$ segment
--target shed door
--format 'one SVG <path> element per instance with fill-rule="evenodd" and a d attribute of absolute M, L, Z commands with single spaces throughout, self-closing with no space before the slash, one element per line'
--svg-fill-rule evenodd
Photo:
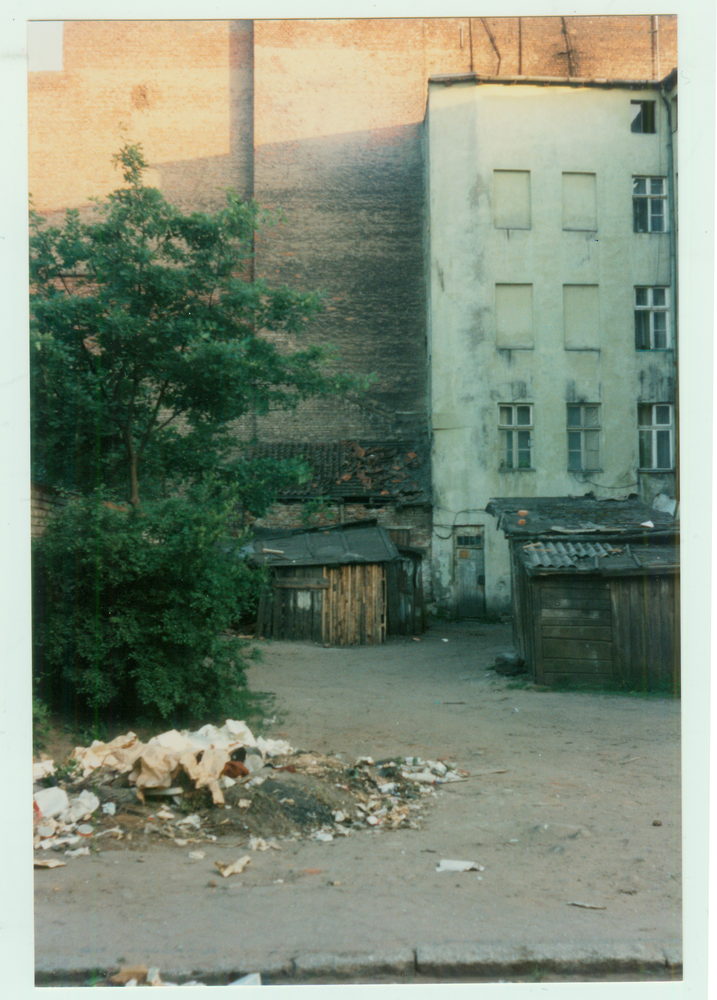
<path fill-rule="evenodd" d="M 484 550 L 484 526 L 457 526 L 454 530 L 454 580 L 456 599 L 456 610 L 458 615 L 464 617 L 482 617 L 485 613 L 485 573 Z"/>

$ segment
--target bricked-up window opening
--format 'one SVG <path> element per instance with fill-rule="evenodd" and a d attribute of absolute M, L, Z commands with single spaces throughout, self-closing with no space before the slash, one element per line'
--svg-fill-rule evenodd
<path fill-rule="evenodd" d="M 669 326 L 669 289 L 664 287 L 635 287 L 635 345 L 637 350 L 662 350 L 670 347 Z"/>
<path fill-rule="evenodd" d="M 599 289 L 597 285 L 563 285 L 564 347 L 568 350 L 594 350 L 600 348 L 600 328 Z"/>
<path fill-rule="evenodd" d="M 633 210 L 634 232 L 639 233 L 667 233 L 666 190 L 666 182 L 664 178 L 656 177 L 633 177 Z"/>
<path fill-rule="evenodd" d="M 597 212 L 597 186 L 596 175 L 592 173 L 562 172 L 562 226 L 564 230 L 583 231 L 596 231 L 598 227 Z"/>
<path fill-rule="evenodd" d="M 568 464 L 568 471 L 595 471 L 600 469 L 600 406 L 596 404 L 568 404 L 567 409 Z"/>
<path fill-rule="evenodd" d="M 530 171 L 500 170 L 494 170 L 494 222 L 495 228 L 508 229 L 531 229 L 531 200 Z"/>
<path fill-rule="evenodd" d="M 664 404 L 638 404 L 639 458 L 639 467 L 643 470 L 668 470 L 674 468 L 674 449 L 673 404 Z"/>
<path fill-rule="evenodd" d="M 496 347 L 508 349 L 534 349 L 533 319 L 533 290 L 531 284 L 496 284 L 495 291 L 496 321 Z"/>
<path fill-rule="evenodd" d="M 656 116 L 655 112 L 656 106 L 656 101 L 631 101 L 632 111 L 633 115 L 631 123 L 631 129 L 632 133 L 653 134 L 656 132 Z"/>
<path fill-rule="evenodd" d="M 499 428 L 501 451 L 501 459 L 500 468 L 504 470 L 514 470 L 531 469 L 533 465 L 533 405 L 517 404 L 500 404 L 499 409 Z"/>

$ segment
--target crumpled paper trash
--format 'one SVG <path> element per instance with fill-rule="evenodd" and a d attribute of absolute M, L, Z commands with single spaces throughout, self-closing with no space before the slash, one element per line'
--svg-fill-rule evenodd
<path fill-rule="evenodd" d="M 257 748 L 263 757 L 292 752 L 287 741 L 256 739 L 245 722 L 229 719 L 221 729 L 209 724 L 194 732 L 182 732 L 171 730 L 153 737 L 144 745 L 132 731 L 119 737 L 109 743 L 94 742 L 89 748 L 76 747 L 71 757 L 80 763 L 85 777 L 95 769 L 103 766 L 122 773 L 129 773 L 129 782 L 137 787 L 140 794 L 145 790 L 162 790 L 171 788 L 180 771 L 184 771 L 197 788 L 208 787 L 214 803 L 221 806 L 225 800 L 219 782 L 223 770 L 234 751 L 242 747 Z"/>
<path fill-rule="evenodd" d="M 437 872 L 450 872 L 485 871 L 484 867 L 476 862 L 450 859 L 441 859 L 436 869 Z"/>
<path fill-rule="evenodd" d="M 232 863 L 226 863 L 218 861 L 215 861 L 215 865 L 220 873 L 225 878 L 235 874 L 240 874 L 246 867 L 250 863 L 251 859 L 249 855 L 244 855 L 236 861 Z"/>

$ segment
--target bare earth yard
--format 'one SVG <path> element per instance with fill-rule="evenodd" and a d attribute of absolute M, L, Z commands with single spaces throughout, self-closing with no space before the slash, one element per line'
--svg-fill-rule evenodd
<path fill-rule="evenodd" d="M 248 832 L 235 822 L 212 826 L 218 839 L 184 846 L 153 837 L 97 841 L 99 852 L 70 859 L 66 867 L 35 872 L 36 966 L 39 972 L 107 969 L 134 962 L 159 967 L 166 976 L 240 969 L 277 970 L 297 956 L 393 953 L 418 946 L 493 943 L 497 946 L 574 943 L 600 949 L 646 943 L 677 954 L 681 945 L 680 705 L 670 698 L 539 691 L 488 671 L 497 652 L 512 649 L 510 625 L 463 622 L 434 626 L 419 640 L 396 638 L 379 647 L 327 648 L 307 643 L 262 643 L 264 660 L 250 668 L 251 687 L 276 694 L 277 718 L 267 735 L 286 739 L 295 747 L 351 765 L 360 757 L 445 759 L 469 774 L 466 781 L 438 786 L 421 800 L 419 828 L 357 828 L 328 842 L 279 836 L 280 850 L 256 851 L 242 875 L 218 878 L 215 860 L 229 862 L 248 852 Z M 475 861 L 484 869 L 457 874 L 435 871 L 441 858 Z M 197 847 L 207 852 L 202 860 L 188 857 Z"/>

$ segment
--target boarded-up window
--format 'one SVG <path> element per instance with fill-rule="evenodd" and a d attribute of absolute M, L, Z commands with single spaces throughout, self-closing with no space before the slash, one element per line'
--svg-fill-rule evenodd
<path fill-rule="evenodd" d="M 533 322 L 533 289 L 531 284 L 497 284 L 495 292 L 496 298 L 496 345 L 501 348 L 534 348 Z"/>
<path fill-rule="evenodd" d="M 563 230 L 570 230 L 597 231 L 597 218 L 596 174 L 591 173 L 563 173 Z"/>
<path fill-rule="evenodd" d="M 600 347 L 599 297 L 598 285 L 563 285 L 564 309 L 564 345 L 567 350 L 596 349 Z"/>
<path fill-rule="evenodd" d="M 494 212 L 495 228 L 531 229 L 530 171 L 496 170 L 494 174 Z"/>

